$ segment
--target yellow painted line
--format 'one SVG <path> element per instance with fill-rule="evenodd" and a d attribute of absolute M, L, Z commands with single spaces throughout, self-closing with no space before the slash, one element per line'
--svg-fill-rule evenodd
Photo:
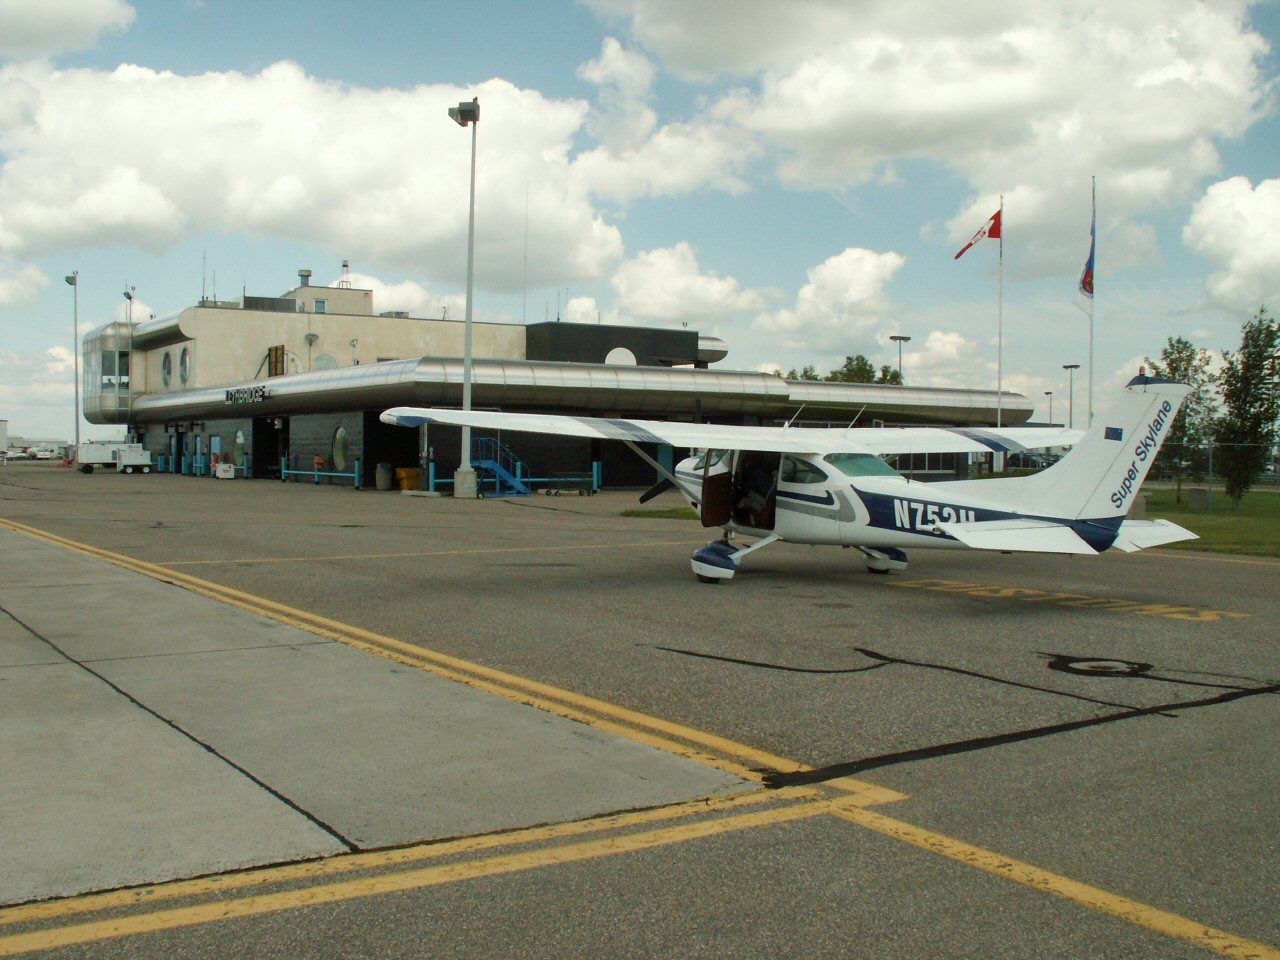
<path fill-rule="evenodd" d="M 764 771 L 799 772 L 811 770 L 810 766 L 712 734 L 557 687 L 457 658 L 169 569 L 97 547 L 73 541 L 14 521 L 0 519 L 2 525 L 232 605 L 402 662 L 530 706 L 573 719 L 632 740 L 759 782 Z M 839 786 L 865 803 L 882 803 L 903 799 L 905 795 L 891 789 L 851 778 L 843 778 Z M 693 749 L 672 740 L 693 744 Z"/>
<path fill-rule="evenodd" d="M 702 544 L 704 540 L 673 540 L 669 541 L 650 541 L 631 543 L 616 543 L 527 547 L 506 547 L 451 550 L 376 553 L 372 554 L 297 556 L 199 560 L 156 561 L 157 565 L 166 567 L 281 563 L 315 561 L 342 561 L 399 558 L 449 557 L 500 554 L 583 551 L 610 549 L 631 549 L 651 547 L 682 546 Z"/>
<path fill-rule="evenodd" d="M 757 788 L 749 792 L 684 802 L 669 806 L 491 834 L 487 834 L 362 853 L 344 854 L 329 858 L 79 896 L 0 909 L 0 926 L 38 921 L 147 904 L 184 897 L 195 897 L 250 887 L 263 887 L 283 882 L 327 877 L 360 870 L 374 870 L 469 853 L 557 840 L 731 810 L 771 802 L 812 801 L 822 794 L 814 787 L 799 787 L 769 791 Z"/>
<path fill-rule="evenodd" d="M 1190 622 L 1220 622 L 1226 620 L 1249 618 L 1250 614 L 1231 611 L 1140 601 L 1111 597 L 1096 597 L 1084 594 L 1046 591 L 1039 589 L 947 578 L 932 578 L 919 580 L 897 579 L 883 581 L 885 585 L 898 588 L 926 590 L 988 599 L 1007 600 L 1022 603 L 1049 603 L 1059 606 L 1087 608 L 1139 615 L 1156 616 Z"/>
<path fill-rule="evenodd" d="M 1055 895 L 1167 936 L 1183 940 L 1228 957 L 1252 960 L 1280 960 L 1280 949 L 1225 932 L 1176 914 L 1053 873 L 1034 866 L 919 827 L 890 818 L 866 809 L 845 806 L 831 811 L 838 817 L 901 841 L 1041 891 Z"/>
<path fill-rule="evenodd" d="M 1250 559 L 1234 557 L 1195 555 L 1172 550 L 1146 550 L 1138 553 L 1140 557 L 1175 559 L 1181 560 L 1265 566 L 1280 567 L 1280 561 L 1274 561 L 1262 559 Z"/>
<path fill-rule="evenodd" d="M 784 824 L 835 812 L 854 802 L 849 797 L 836 800 L 811 802 L 695 822 L 477 860 L 421 868 L 274 893 L 151 912 L 0 937 L 0 957 L 83 944 L 230 919 L 237 919 L 295 909 L 526 871 L 652 849 L 744 830 Z"/>

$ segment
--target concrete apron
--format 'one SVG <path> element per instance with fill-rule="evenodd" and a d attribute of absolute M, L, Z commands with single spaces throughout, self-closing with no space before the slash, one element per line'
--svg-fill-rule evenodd
<path fill-rule="evenodd" d="M 24 535 L 0 529 L 0 820 L 0 903 L 11 903 L 407 842 L 560 821 L 730 792 L 744 783 L 730 775 L 346 646 Z"/>

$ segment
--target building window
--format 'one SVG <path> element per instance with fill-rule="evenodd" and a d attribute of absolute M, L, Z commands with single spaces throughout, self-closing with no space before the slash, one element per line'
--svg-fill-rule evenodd
<path fill-rule="evenodd" d="M 314 313 L 327 313 L 327 300 L 323 299 L 316 299 L 314 302 Z"/>
<path fill-rule="evenodd" d="M 245 458 L 245 439 L 243 431 L 236 431 L 232 452 L 233 463 L 237 466 L 243 466 Z"/>
<path fill-rule="evenodd" d="M 339 426 L 335 429 L 332 440 L 331 456 L 335 471 L 346 472 L 349 457 L 347 433 L 344 426 Z"/>
<path fill-rule="evenodd" d="M 327 353 L 322 353 L 315 358 L 312 365 L 313 370 L 325 370 L 336 369 L 339 365 L 336 359 Z"/>
<path fill-rule="evenodd" d="M 189 349 L 185 347 L 181 350 L 179 365 L 179 374 L 181 383 L 186 384 L 189 379 L 191 370 L 190 367 L 190 356 Z"/>
<path fill-rule="evenodd" d="M 172 375 L 172 357 L 170 353 L 166 352 L 163 356 L 161 366 L 162 382 L 164 386 L 170 386 Z"/>

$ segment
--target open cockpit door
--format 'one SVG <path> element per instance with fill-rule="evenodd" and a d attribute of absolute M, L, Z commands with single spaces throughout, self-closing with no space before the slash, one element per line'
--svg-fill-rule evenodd
<path fill-rule="evenodd" d="M 775 525 L 777 494 L 781 457 L 780 453 L 773 451 L 742 450 L 738 452 L 732 473 L 733 481 L 731 490 L 732 508 L 732 518 L 735 524 L 757 530 L 772 531 Z"/>
<path fill-rule="evenodd" d="M 730 522 L 733 509 L 733 452 L 724 450 L 707 450 L 702 459 L 702 478 L 700 508 L 701 521 L 704 527 L 723 526 Z"/>

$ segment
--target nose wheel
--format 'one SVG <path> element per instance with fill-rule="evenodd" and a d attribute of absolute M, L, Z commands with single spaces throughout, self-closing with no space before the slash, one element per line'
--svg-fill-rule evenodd
<path fill-rule="evenodd" d="M 727 539 L 714 540 L 696 551 L 691 558 L 691 569 L 700 583 L 715 583 L 732 578 L 741 559 L 750 553 L 776 541 L 778 536 L 769 536 L 743 547 L 736 546 Z"/>

